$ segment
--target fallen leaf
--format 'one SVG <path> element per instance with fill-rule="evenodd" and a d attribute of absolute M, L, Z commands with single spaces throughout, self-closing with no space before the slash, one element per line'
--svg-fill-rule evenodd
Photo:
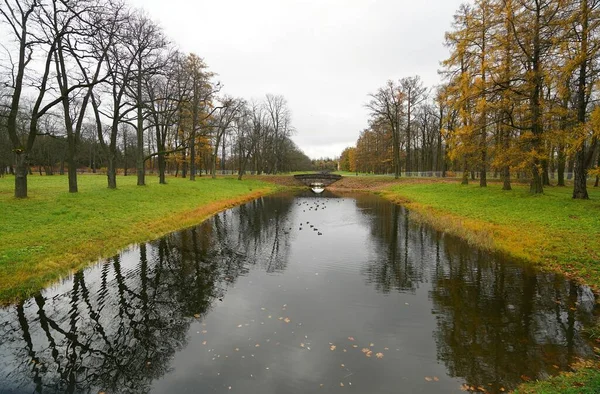
<path fill-rule="evenodd" d="M 341 364 L 341 367 L 344 368 L 345 366 L 345 364 Z"/>
<path fill-rule="evenodd" d="M 302 344 L 301 342 L 300 347 L 305 348 L 305 344 L 303 342 Z"/>
<path fill-rule="evenodd" d="M 200 314 L 194 314 L 194 318 L 200 318 Z"/>
<path fill-rule="evenodd" d="M 425 379 L 426 381 L 431 382 L 433 379 L 430 377 L 426 376 Z"/>
<path fill-rule="evenodd" d="M 242 324 L 240 324 L 236 327 L 239 328 L 243 327 L 242 326 Z"/>
<path fill-rule="evenodd" d="M 379 360 L 380 359 L 384 357 L 384 354 L 380 352 L 378 352 L 377 354 L 376 352 L 376 356 Z M 438 379 L 434 377 L 434 381 L 435 380 L 437 381 Z"/>
<path fill-rule="evenodd" d="M 207 332 L 207 330 L 202 330 L 202 334 L 206 334 Z"/>
<path fill-rule="evenodd" d="M 343 382 L 340 382 L 340 387 L 344 387 L 344 386 Z"/>
<path fill-rule="evenodd" d="M 287 316 L 284 320 L 285 323 L 290 323 L 291 321 Z"/>
<path fill-rule="evenodd" d="M 336 347 L 335 345 L 331 345 L 330 348 L 331 351 L 333 351 L 337 348 Z"/>
<path fill-rule="evenodd" d="M 205 341 L 202 342 L 202 345 L 206 345 L 207 343 L 206 339 Z"/>
<path fill-rule="evenodd" d="M 354 348 L 358 348 L 358 345 L 355 344 L 351 346 Z"/>
<path fill-rule="evenodd" d="M 371 342 L 369 346 L 371 347 L 374 347 L 374 344 L 372 343 Z"/>
<path fill-rule="evenodd" d="M 364 348 L 360 350 L 364 353 L 366 353 L 370 352 L 370 349 L 368 348 Z"/>
<path fill-rule="evenodd" d="M 348 337 L 348 340 L 353 341 L 355 340 L 354 337 Z"/>
<path fill-rule="evenodd" d="M 433 377 L 434 381 L 437 381 L 435 382 L 439 381 L 439 378 L 435 376 Z"/>
<path fill-rule="evenodd" d="M 255 346 L 256 348 L 260 347 L 260 344 L 257 343 Z"/>

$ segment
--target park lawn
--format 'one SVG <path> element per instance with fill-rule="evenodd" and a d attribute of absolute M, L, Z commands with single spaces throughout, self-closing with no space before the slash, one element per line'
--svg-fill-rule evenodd
<path fill-rule="evenodd" d="M 22 200 L 13 198 L 14 177 L 0 177 L 0 303 L 6 303 L 27 297 L 40 290 L 51 282 L 100 258 L 112 256 L 130 244 L 142 242 L 159 237 L 169 232 L 195 225 L 216 212 L 271 192 L 277 189 L 275 185 L 254 179 L 239 181 L 233 177 L 216 178 L 200 177 L 194 182 L 179 178 L 167 178 L 168 185 L 160 185 L 154 176 L 147 176 L 147 186 L 136 186 L 136 176 L 118 177 L 116 190 L 107 189 L 106 176 L 94 175 L 79 176 L 79 193 L 69 194 L 67 176 L 28 176 L 29 198 Z"/>
<path fill-rule="evenodd" d="M 381 191 L 382 195 L 411 209 L 415 216 L 441 230 L 460 236 L 472 244 L 491 250 L 499 250 L 515 257 L 529 261 L 543 269 L 558 271 L 600 290 L 600 189 L 589 187 L 590 201 L 572 200 L 572 188 L 547 187 L 543 195 L 533 196 L 528 193 L 528 186 L 515 185 L 513 191 L 501 191 L 501 184 L 492 183 L 486 188 L 481 188 L 477 185 L 461 185 L 457 183 L 437 182 L 420 183 L 400 182 Z M 585 394 L 600 393 L 600 362 L 597 358 L 574 366 L 575 372 L 567 372 L 543 381 L 530 382 L 522 385 L 514 392 L 520 394 Z M 592 330 L 590 337 L 598 342 L 598 357 L 600 357 L 600 326 Z"/>

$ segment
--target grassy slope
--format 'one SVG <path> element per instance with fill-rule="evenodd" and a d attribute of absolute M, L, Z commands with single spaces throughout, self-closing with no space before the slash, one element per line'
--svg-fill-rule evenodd
<path fill-rule="evenodd" d="M 513 256 L 529 260 L 542 268 L 559 271 L 600 289 L 600 189 L 589 188 L 591 201 L 571 200 L 571 188 L 549 187 L 542 196 L 530 196 L 526 186 L 516 186 L 514 191 L 506 192 L 501 190 L 501 185 L 493 184 L 484 189 L 476 185 L 463 186 L 456 183 L 431 183 L 399 183 L 385 189 L 380 193 L 394 201 L 401 202 L 419 215 L 421 219 L 443 230 L 460 236 L 481 247 L 501 250 Z M 524 394 L 551 394 L 600 393 L 600 362 L 596 360 L 575 365 L 576 373 L 564 373 L 548 380 L 528 383 L 521 386 L 515 393 Z"/>
<path fill-rule="evenodd" d="M 194 182 L 177 178 L 170 178 L 167 185 L 160 185 L 155 177 L 147 177 L 147 187 L 137 187 L 135 177 L 118 177 L 118 190 L 109 190 L 106 186 L 106 176 L 79 176 L 79 193 L 70 195 L 67 191 L 67 178 L 63 176 L 42 177 L 38 176 L 29 177 L 29 199 L 19 200 L 12 198 L 14 177 L 0 178 L 0 302 L 6 302 L 27 296 L 40 289 L 50 281 L 54 280 L 99 258 L 109 256 L 130 244 L 155 238 L 168 232 L 196 224 L 215 212 L 274 190 L 275 186 L 256 180 L 237 181 L 233 178 L 222 178 L 214 180 L 203 177 Z"/>

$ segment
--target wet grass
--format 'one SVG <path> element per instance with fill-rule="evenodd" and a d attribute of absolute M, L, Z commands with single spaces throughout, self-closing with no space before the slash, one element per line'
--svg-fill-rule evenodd
<path fill-rule="evenodd" d="M 86 175 L 79 177 L 79 193 L 69 195 L 66 176 L 29 176 L 29 198 L 24 200 L 13 199 L 14 177 L 0 177 L 0 303 L 6 303 L 27 297 L 40 290 L 51 282 L 100 258 L 111 256 L 129 244 L 142 242 L 159 237 L 171 231 L 194 225 L 216 212 L 275 190 L 276 186 L 257 180 L 247 180 L 239 181 L 233 177 L 225 177 L 214 180 L 204 177 L 198 178 L 196 182 L 178 178 L 168 178 L 168 185 L 160 185 L 155 177 L 147 177 L 147 186 L 137 187 L 135 177 L 118 177 L 118 190 L 107 190 L 105 176 Z"/>
<path fill-rule="evenodd" d="M 473 245 L 487 249 L 502 251 L 514 257 L 526 260 L 545 270 L 557 271 L 600 290 L 600 189 L 589 187 L 590 201 L 572 200 L 572 188 L 546 187 L 544 195 L 530 196 L 527 186 L 516 185 L 512 191 L 501 191 L 501 184 L 493 183 L 486 188 L 481 188 L 477 185 L 464 186 L 457 183 L 432 181 L 416 183 L 400 181 L 380 192 L 383 196 L 407 206 L 415 217 L 441 230 L 461 237 Z M 575 372 L 567 372 L 543 381 L 526 383 L 514 392 L 524 394 L 600 393 L 600 361 L 596 359 L 573 366 Z M 600 325 L 586 333 L 590 338 L 598 343 L 596 358 L 600 357 Z"/>

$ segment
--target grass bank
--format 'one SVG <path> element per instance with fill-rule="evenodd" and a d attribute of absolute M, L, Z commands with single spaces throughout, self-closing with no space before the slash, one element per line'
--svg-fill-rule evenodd
<path fill-rule="evenodd" d="M 423 181 L 417 182 L 409 180 L 397 182 L 379 189 L 378 193 L 409 208 L 416 217 L 440 230 L 459 236 L 474 245 L 487 249 L 501 251 L 511 256 L 529 261 L 542 269 L 556 271 L 600 290 L 600 189 L 589 188 L 591 201 L 572 200 L 572 188 L 547 187 L 543 195 L 530 196 L 527 186 L 515 185 L 513 191 L 502 191 L 500 184 L 491 183 L 487 188 L 481 188 L 477 185 L 462 186 L 456 182 Z M 585 394 L 600 393 L 600 363 L 599 358 L 574 365 L 574 372 L 566 372 L 547 380 L 527 383 L 518 388 L 514 393 L 523 394 Z M 600 357 L 600 326 L 589 335 L 598 342 L 598 357 Z"/>
<path fill-rule="evenodd" d="M 512 191 L 501 191 L 501 184 L 492 183 L 486 189 L 475 185 L 464 186 L 454 182 L 404 183 L 400 182 L 379 191 L 383 196 L 407 206 L 423 220 L 439 229 L 462 237 L 472 244 L 487 249 L 499 250 L 511 256 L 529 261 L 543 269 L 557 271 L 600 290 L 600 189 L 590 188 L 590 201 L 571 199 L 571 188 L 546 187 L 544 195 L 530 196 L 527 186 L 516 185 Z"/>
<path fill-rule="evenodd" d="M 276 190 L 276 186 L 256 179 L 239 181 L 234 178 L 198 178 L 196 182 L 178 178 L 168 178 L 168 185 L 160 185 L 155 177 L 147 177 L 148 186 L 138 187 L 134 176 L 119 177 L 117 190 L 107 190 L 105 176 L 87 175 L 79 177 L 79 193 L 69 195 L 66 176 L 29 176 L 29 199 L 19 200 L 13 198 L 14 177 L 0 178 L 0 304 L 6 303 L 29 296 L 43 288 L 47 284 L 102 257 L 111 256 L 128 245 L 153 239 L 172 231 L 197 224 L 214 213 Z"/>

